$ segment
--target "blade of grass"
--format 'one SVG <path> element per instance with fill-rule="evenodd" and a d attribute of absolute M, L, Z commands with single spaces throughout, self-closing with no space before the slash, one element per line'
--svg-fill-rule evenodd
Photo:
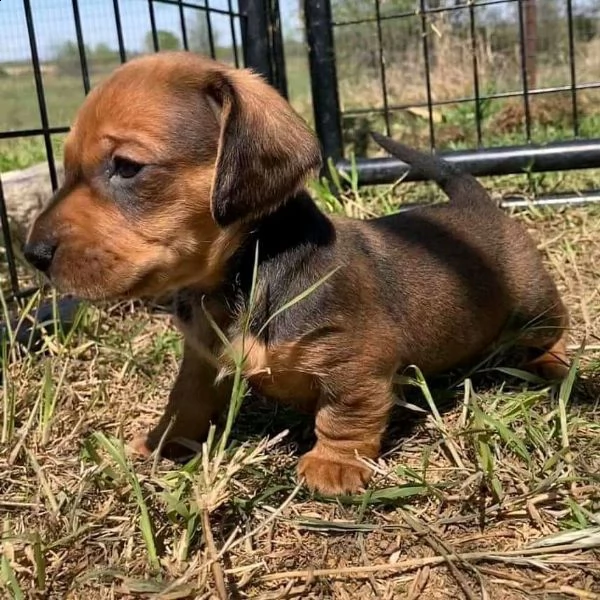
<path fill-rule="evenodd" d="M 243 332 L 243 342 L 244 342 L 249 331 L 252 312 L 254 308 L 256 300 L 256 298 L 259 257 L 259 243 L 257 240 L 255 251 L 253 270 L 251 282 L 250 294 L 249 295 L 248 306 L 242 332 Z"/>
<path fill-rule="evenodd" d="M 320 279 L 318 281 L 276 310 L 267 318 L 265 322 L 259 330 L 257 336 L 259 338 L 271 321 L 279 315 L 307 297 L 322 285 L 339 270 L 341 266 L 336 267 L 326 275 Z"/>
<path fill-rule="evenodd" d="M 247 382 L 243 377 L 243 370 L 246 358 L 246 340 L 250 329 L 251 317 L 255 307 L 258 282 L 259 246 L 257 241 L 255 249 L 253 271 L 247 311 L 242 333 L 242 344 L 241 355 L 237 355 L 229 342 L 226 343 L 233 361 L 234 361 L 235 369 L 229 405 L 224 430 L 220 438 L 217 451 L 221 456 L 225 451 L 234 423 L 241 408 L 244 399 L 248 391 L 248 386 Z M 213 320 L 214 326 L 218 327 Z M 226 337 L 223 333 L 222 338 Z"/>
<path fill-rule="evenodd" d="M 412 365 L 408 368 L 412 368 L 415 372 L 416 377 L 413 381 L 421 391 L 428 405 L 433 416 L 433 420 L 438 429 L 443 436 L 444 444 L 452 457 L 457 467 L 466 470 L 465 466 L 460 456 L 458 447 L 452 439 L 443 421 L 435 403 L 432 395 L 424 377 L 420 369 L 416 365 Z"/>
<path fill-rule="evenodd" d="M 363 577 L 370 573 L 404 571 L 413 570 L 426 566 L 438 565 L 444 563 L 449 559 L 472 563 L 483 561 L 490 562 L 509 562 L 514 561 L 524 564 L 528 564 L 529 557 L 543 557 L 547 554 L 559 554 L 581 549 L 577 544 L 566 544 L 564 545 L 550 546 L 544 549 L 536 548 L 528 548 L 498 552 L 483 551 L 408 559 L 394 563 L 389 563 L 320 569 L 286 571 L 262 575 L 259 581 L 268 582 L 287 580 L 292 578 L 311 579 L 325 577 L 344 577 L 348 575 L 355 577 Z M 535 560 L 536 564 L 543 565 L 542 559 Z M 600 544 L 600 540 L 596 543 Z"/>
<path fill-rule="evenodd" d="M 46 588 L 46 563 L 44 554 L 42 548 L 42 544 L 39 532 L 34 532 L 35 540 L 33 544 L 33 553 L 36 577 L 36 584 L 39 591 L 43 592 Z"/>
<path fill-rule="evenodd" d="M 16 407 L 16 391 L 14 383 L 10 379 L 8 375 L 8 357 L 9 349 L 7 344 L 0 340 L 2 355 L 2 394 L 3 400 L 2 431 L 0 441 L 3 444 L 7 444 L 13 437 L 15 429 Z"/>
<path fill-rule="evenodd" d="M 14 464 L 21 450 L 25 443 L 27 437 L 33 426 L 35 418 L 38 413 L 40 404 L 42 399 L 42 392 L 41 388 L 36 397 L 35 403 L 31 410 L 27 421 L 24 427 L 22 427 L 21 434 L 18 440 L 8 458 L 8 464 L 10 465 Z"/>
<path fill-rule="evenodd" d="M 59 504 L 45 475 L 43 470 L 34 454 L 27 448 L 24 448 L 32 468 L 36 474 L 40 485 L 50 505 L 50 509 L 55 518 L 60 515 L 60 509 Z"/>
<path fill-rule="evenodd" d="M 147 549 L 150 564 L 153 569 L 159 570 L 159 563 L 152 525 L 148 509 L 140 483 L 134 470 L 127 460 L 123 445 L 110 439 L 101 432 L 96 432 L 92 435 L 99 445 L 104 448 L 111 458 L 119 467 L 127 479 L 132 488 L 140 514 L 140 530 Z"/>
<path fill-rule="evenodd" d="M 571 365 L 567 376 L 562 382 L 559 389 L 558 398 L 559 421 L 560 425 L 561 443 L 563 449 L 570 449 L 567 408 L 572 394 L 573 388 L 581 357 L 584 349 L 583 343 L 575 356 Z M 570 465 L 572 461 L 572 457 L 569 451 L 565 456 L 565 461 Z"/>
<path fill-rule="evenodd" d="M 472 394 L 469 401 L 469 406 L 473 418 L 470 430 L 473 438 L 475 451 L 480 469 L 484 474 L 496 497 L 497 501 L 501 501 L 504 495 L 500 481 L 497 476 L 495 470 L 495 462 L 490 440 L 491 438 L 491 433 L 486 425 L 485 415 L 479 406 L 474 393 Z"/>
<path fill-rule="evenodd" d="M 13 569 L 7 557 L 3 554 L 0 560 L 0 580 L 3 586 L 10 596 L 11 600 L 25 600 L 25 596 L 21 587 L 20 586 Z"/>
<path fill-rule="evenodd" d="M 424 496 L 428 493 L 430 487 L 422 485 L 404 484 L 402 485 L 394 486 L 371 491 L 367 494 L 345 495 L 332 497 L 315 494 L 315 497 L 324 501 L 330 501 L 347 505 L 355 505 L 362 506 L 365 502 L 366 495 L 368 505 L 380 505 L 393 504 L 405 499 Z"/>
<path fill-rule="evenodd" d="M 479 372 L 498 372 L 534 385 L 547 384 L 546 380 L 530 372 L 515 368 L 507 367 L 495 367 L 487 369 L 483 369 Z"/>
<path fill-rule="evenodd" d="M 41 403 L 41 415 L 40 419 L 41 433 L 41 445 L 46 447 L 50 438 L 50 428 L 54 415 L 61 390 L 63 385 L 67 370 L 70 365 L 68 359 L 66 359 L 56 384 L 54 384 L 50 368 L 50 362 L 46 363 L 47 367 L 45 370 L 43 384 L 43 399 Z"/>

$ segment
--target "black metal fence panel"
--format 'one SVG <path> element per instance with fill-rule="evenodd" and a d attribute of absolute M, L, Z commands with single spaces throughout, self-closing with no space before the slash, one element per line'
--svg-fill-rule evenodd
<path fill-rule="evenodd" d="M 333 159 L 340 170 L 348 170 L 355 155 L 360 184 L 391 183 L 406 174 L 406 164 L 383 156 L 368 135 L 370 130 L 382 131 L 420 148 L 433 148 L 478 176 L 600 167 L 600 70 L 600 4 L 595 0 L 302 0 L 39 0 L 0 2 L 0 213 L 3 241 L 0 245 L 0 286 L 8 299 L 26 296 L 37 284 L 19 259 L 20 238 L 11 244 L 7 203 L 15 202 L 8 180 L 13 173 L 36 164 L 44 169 L 45 187 L 39 194 L 46 197 L 60 184 L 62 143 L 72 116 L 89 90 L 113 68 L 138 54 L 173 49 L 201 52 L 237 66 L 252 66 L 295 103 L 304 117 L 312 119 L 326 156 Z M 285 54 L 282 22 L 293 14 L 303 30 L 285 38 Z M 599 200 L 600 192 L 589 192 L 587 200 Z M 567 200 L 581 201 L 574 193 Z"/>
<path fill-rule="evenodd" d="M 315 0 L 306 0 L 305 6 L 312 69 L 315 121 L 326 152 L 343 171 L 349 169 L 348 153 L 356 155 L 359 181 L 364 184 L 391 183 L 406 173 L 406 165 L 392 159 L 376 158 L 379 148 L 370 140 L 369 131 L 374 129 L 399 138 L 415 146 L 440 151 L 477 175 L 521 174 L 523 170 L 540 171 L 600 167 L 600 124 L 595 108 L 600 98 L 600 63 L 595 59 L 600 48 L 600 5 L 590 0 Z"/>

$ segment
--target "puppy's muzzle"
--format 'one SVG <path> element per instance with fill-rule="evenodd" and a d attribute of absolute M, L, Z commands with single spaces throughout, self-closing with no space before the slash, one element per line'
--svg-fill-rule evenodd
<path fill-rule="evenodd" d="M 27 261 L 35 268 L 45 274 L 49 270 L 58 245 L 56 241 L 52 239 L 44 239 L 39 241 L 32 241 L 26 244 L 24 248 L 24 255 Z"/>

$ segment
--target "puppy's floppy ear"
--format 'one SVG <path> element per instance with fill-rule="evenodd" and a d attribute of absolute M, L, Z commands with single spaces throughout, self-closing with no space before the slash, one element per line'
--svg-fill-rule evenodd
<path fill-rule="evenodd" d="M 307 125 L 277 91 L 256 75 L 246 70 L 233 70 L 225 72 L 215 72 L 207 89 L 210 99 L 217 103 L 221 124 L 219 144 L 212 190 L 211 209 L 213 217 L 219 226 L 227 226 L 237 221 L 252 220 L 273 210 L 302 187 L 308 175 L 321 166 L 321 156 L 318 141 Z"/>

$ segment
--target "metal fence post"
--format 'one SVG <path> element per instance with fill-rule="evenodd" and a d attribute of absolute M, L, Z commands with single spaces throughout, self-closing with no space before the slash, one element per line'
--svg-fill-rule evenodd
<path fill-rule="evenodd" d="M 287 78 L 285 60 L 285 54 L 280 13 L 279 8 L 279 0 L 267 0 L 268 8 L 268 28 L 270 35 L 270 49 L 272 61 L 273 75 L 273 81 L 275 86 L 285 98 L 288 98 L 288 93 Z"/>
<path fill-rule="evenodd" d="M 304 11 L 306 26 L 314 117 L 316 131 L 321 143 L 325 159 L 331 159 L 336 162 L 343 157 L 343 143 L 336 67 L 332 23 L 331 6 L 329 0 L 305 0 Z"/>
<path fill-rule="evenodd" d="M 243 16 L 241 23 L 242 42 L 245 66 L 252 69 L 261 75 L 285 97 L 287 97 L 287 80 L 286 76 L 282 35 L 278 4 L 278 0 L 239 0 L 240 12 Z"/>
<path fill-rule="evenodd" d="M 11 288 L 11 300 L 18 297 L 20 289 L 12 243 L 12 237 L 10 229 L 2 183 L 0 175 L 0 223 L 6 256 L 6 260 Z"/>

